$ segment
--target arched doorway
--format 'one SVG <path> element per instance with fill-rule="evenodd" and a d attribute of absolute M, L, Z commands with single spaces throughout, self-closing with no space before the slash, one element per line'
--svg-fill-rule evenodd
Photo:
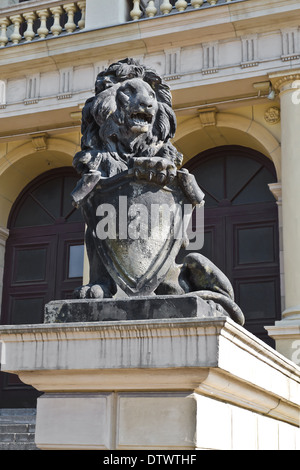
<path fill-rule="evenodd" d="M 67 167 L 47 172 L 37 178 L 26 187 L 19 196 L 11 211 L 8 224 L 9 236 L 6 246 L 2 307 L 1 324 L 34 324 L 43 322 L 44 304 L 52 300 L 72 297 L 73 289 L 81 285 L 83 269 L 83 253 L 84 223 L 80 212 L 72 206 L 70 194 L 75 186 L 78 179 L 75 172 L 72 168 Z M 34 407 L 37 394 L 33 389 L 23 384 L 13 375 L 1 373 L 0 407 Z"/>
<path fill-rule="evenodd" d="M 276 202 L 268 187 L 269 184 L 277 181 L 275 169 L 271 161 L 260 153 L 251 149 L 237 146 L 224 146 L 205 151 L 188 162 L 185 167 L 194 174 L 199 185 L 205 194 L 204 229 L 204 246 L 200 251 L 217 265 L 228 277 L 232 283 L 237 303 L 241 306 L 246 318 L 245 328 L 274 347 L 273 341 L 269 338 L 264 326 L 271 325 L 280 317 L 280 285 L 278 215 Z M 180 252 L 179 262 L 185 253 Z"/>

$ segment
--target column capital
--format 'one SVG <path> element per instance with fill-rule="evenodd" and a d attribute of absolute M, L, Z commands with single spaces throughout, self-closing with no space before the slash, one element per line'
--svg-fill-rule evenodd
<path fill-rule="evenodd" d="M 270 80 L 275 90 L 280 93 L 291 90 L 299 89 L 300 87 L 300 69 L 295 69 L 297 70 L 282 72 L 275 73 L 269 75 Z"/>
<path fill-rule="evenodd" d="M 282 200 L 282 186 L 281 182 L 275 182 L 277 183 L 272 183 L 268 184 L 270 190 L 276 200 L 278 205 L 281 204 Z"/>

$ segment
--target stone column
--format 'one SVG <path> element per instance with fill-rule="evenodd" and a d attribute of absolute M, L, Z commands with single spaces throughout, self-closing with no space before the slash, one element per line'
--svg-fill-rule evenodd
<path fill-rule="evenodd" d="M 300 321 L 300 208 L 300 186 L 299 182 L 300 178 L 300 160 L 299 156 L 300 150 L 300 70 L 298 74 L 294 74 L 278 77 L 274 84 L 279 93 L 281 106 L 281 114 L 282 164 L 282 206 L 283 228 L 284 263 L 285 279 L 285 308 L 283 316 L 297 315 Z"/>
<path fill-rule="evenodd" d="M 281 321 L 276 323 L 275 327 L 267 327 L 269 333 L 276 341 L 276 348 L 291 359 L 294 357 L 294 344 L 297 337 L 296 330 L 300 332 L 300 203 L 300 88 L 300 69 L 291 73 L 281 74 L 274 74 L 271 78 L 275 90 L 279 93 L 281 108 L 281 134 L 282 156 L 282 225 L 283 259 L 285 283 L 285 304 Z M 291 337 L 291 326 L 294 332 Z"/>

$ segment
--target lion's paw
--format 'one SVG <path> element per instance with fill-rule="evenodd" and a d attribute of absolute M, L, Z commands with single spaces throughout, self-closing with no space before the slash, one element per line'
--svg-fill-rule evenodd
<path fill-rule="evenodd" d="M 153 157 L 149 158 L 145 157 L 134 159 L 133 170 L 134 174 L 137 179 L 144 179 L 156 183 L 160 185 L 166 185 L 172 182 L 175 178 L 177 169 L 173 163 L 169 160 L 165 158 L 157 157 Z"/>
<path fill-rule="evenodd" d="M 76 298 L 80 299 L 95 298 L 100 299 L 105 297 L 104 290 L 101 285 L 95 284 L 88 284 L 86 285 L 78 288 L 74 290 L 73 297 Z"/>

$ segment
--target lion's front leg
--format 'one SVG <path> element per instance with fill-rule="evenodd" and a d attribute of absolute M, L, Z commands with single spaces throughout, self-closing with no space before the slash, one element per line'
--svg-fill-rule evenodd
<path fill-rule="evenodd" d="M 86 245 L 90 268 L 90 278 L 89 283 L 76 289 L 73 294 L 74 297 L 82 299 L 89 298 L 112 298 L 117 291 L 117 286 L 111 277 L 108 273 L 97 252 L 91 230 L 87 227 L 86 234 Z"/>

